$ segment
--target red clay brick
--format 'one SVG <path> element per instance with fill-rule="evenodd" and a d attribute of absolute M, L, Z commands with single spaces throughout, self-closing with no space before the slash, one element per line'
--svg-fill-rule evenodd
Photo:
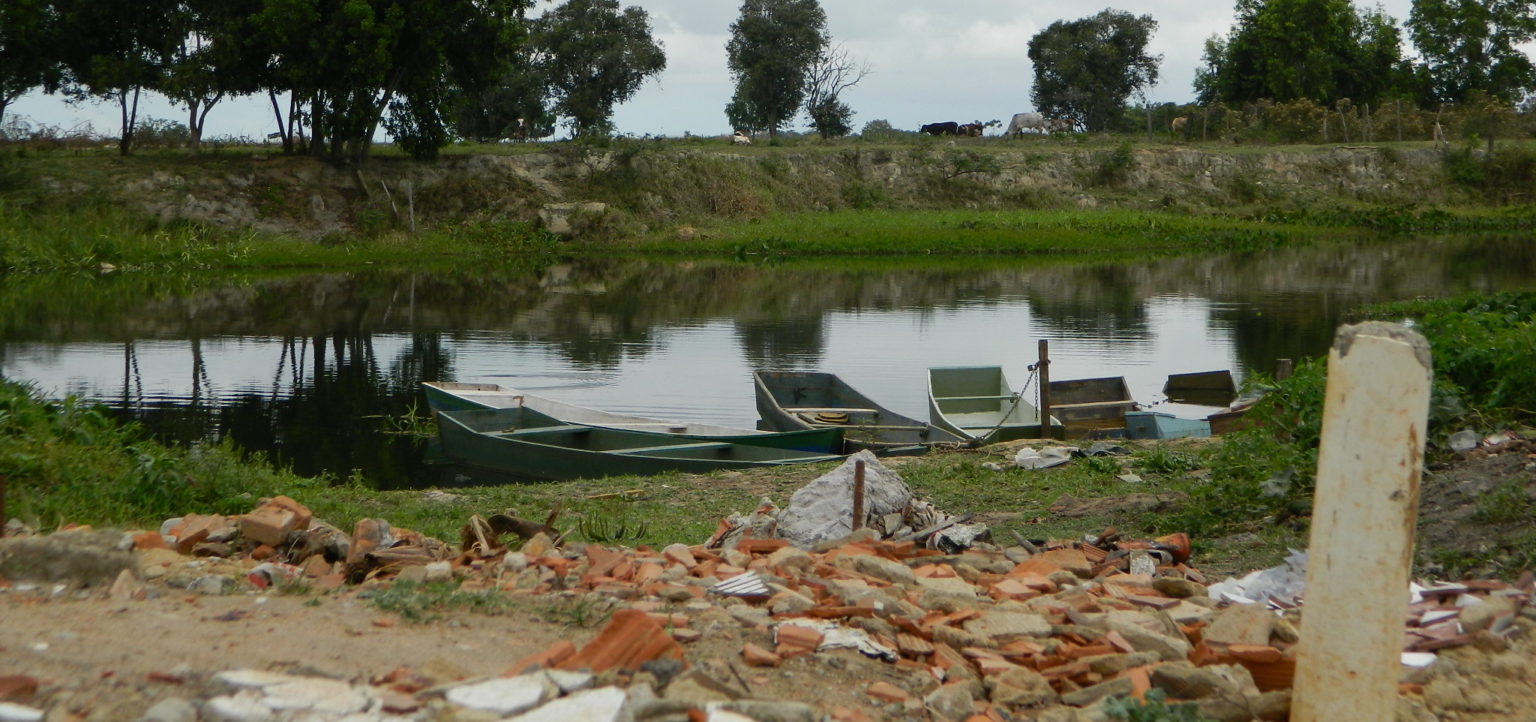
<path fill-rule="evenodd" d="M 598 635 L 569 659 L 555 666 L 562 669 L 588 669 L 594 672 L 601 672 L 616 668 L 632 670 L 645 662 L 660 659 L 683 659 L 683 650 L 663 628 L 643 612 L 626 609 L 614 613 L 609 622 Z"/>

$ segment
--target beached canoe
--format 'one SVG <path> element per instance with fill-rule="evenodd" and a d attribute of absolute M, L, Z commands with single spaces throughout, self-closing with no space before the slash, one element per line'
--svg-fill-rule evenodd
<path fill-rule="evenodd" d="M 934 445 L 965 445 L 966 440 L 947 431 L 897 413 L 878 404 L 831 373 L 802 371 L 755 371 L 753 375 L 757 407 L 764 426 L 782 431 L 799 429 L 836 428 L 845 430 L 845 442 L 849 452 L 868 449 L 878 454 L 919 453 Z"/>
<path fill-rule="evenodd" d="M 666 420 L 613 413 L 569 403 L 492 383 L 422 382 L 421 386 L 432 411 L 448 411 L 521 407 L 528 408 L 568 424 L 580 424 L 626 430 L 666 433 L 683 438 L 733 437 L 733 443 L 739 443 L 825 453 L 843 453 L 843 431 L 836 428 L 800 429 L 788 432 L 774 432 L 726 426 Z"/>
<path fill-rule="evenodd" d="M 1039 410 L 1011 389 L 1000 366 L 978 367 L 937 367 L 928 369 L 930 420 L 934 425 L 979 443 L 989 443 L 1024 438 L 1064 437 L 1064 430 L 1060 421 L 1053 417 L 1048 424 L 1042 424 Z"/>
<path fill-rule="evenodd" d="M 732 437 L 682 438 L 672 434 L 627 430 L 590 425 L 568 424 L 524 406 L 503 409 L 445 410 L 437 414 L 439 437 L 445 455 L 456 462 L 522 477 L 553 480 L 629 475 L 650 475 L 668 472 L 700 473 L 724 469 L 743 469 L 840 460 L 838 455 L 736 443 Z"/>

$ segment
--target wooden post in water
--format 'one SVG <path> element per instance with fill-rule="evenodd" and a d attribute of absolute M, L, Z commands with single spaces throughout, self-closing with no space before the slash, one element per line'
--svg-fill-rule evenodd
<path fill-rule="evenodd" d="M 1421 335 L 1396 324 L 1370 322 L 1340 328 L 1330 354 L 1306 581 L 1304 619 L 1298 655 L 1291 720 L 1298 722 L 1391 722 L 1395 719 L 1402 640 L 1428 408 L 1431 363 L 1428 345 Z"/>
<path fill-rule="evenodd" d="M 852 496 L 852 531 L 858 531 L 864 527 L 865 462 L 861 460 L 855 460 Z"/>
<path fill-rule="evenodd" d="M 1276 381 L 1282 381 L 1288 378 L 1292 375 L 1294 368 L 1293 360 L 1288 358 L 1282 358 L 1277 360 L 1277 364 L 1274 377 Z"/>
<path fill-rule="evenodd" d="M 1041 438 L 1049 437 L 1050 433 L 1050 413 L 1051 409 L 1049 359 L 1048 341 L 1043 339 L 1038 342 L 1038 353 L 1039 415 L 1041 426 Z"/>

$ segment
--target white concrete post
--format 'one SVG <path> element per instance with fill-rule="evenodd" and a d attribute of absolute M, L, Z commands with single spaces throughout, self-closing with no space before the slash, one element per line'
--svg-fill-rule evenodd
<path fill-rule="evenodd" d="M 1339 329 L 1330 354 L 1300 642 L 1291 719 L 1300 722 L 1394 722 L 1400 662 L 1427 416 L 1431 366 L 1428 345 L 1421 335 L 1395 324 L 1370 322 Z"/>

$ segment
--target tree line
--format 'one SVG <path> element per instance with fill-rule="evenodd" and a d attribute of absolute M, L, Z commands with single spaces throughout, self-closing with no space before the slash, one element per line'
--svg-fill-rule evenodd
<path fill-rule="evenodd" d="M 667 65 L 646 11 L 611 0 L 567 0 L 532 18 L 534 0 L 59 0 L 0 1 L 0 119 L 10 101 L 33 90 L 116 103 L 121 117 L 120 151 L 133 147 L 139 97 L 146 90 L 159 92 L 185 108 L 191 146 L 196 150 L 210 110 L 229 96 L 266 95 L 285 150 L 350 161 L 363 158 L 381 128 L 414 157 L 429 158 L 455 137 L 482 141 L 550 136 L 563 117 L 576 137 L 611 134 L 613 110 Z M 1361 11 L 1348 0 L 1236 0 L 1234 24 L 1226 35 L 1208 39 L 1193 88 L 1201 104 L 1308 101 L 1328 106 L 1347 98 L 1357 105 L 1409 102 L 1421 107 L 1487 97 L 1511 104 L 1536 89 L 1536 66 L 1518 46 L 1536 40 L 1536 4 L 1511 0 L 1415 0 L 1405 25 L 1375 9 Z M 723 111 L 734 128 L 776 134 L 802 112 L 824 138 L 849 134 L 853 111 L 840 97 L 871 71 L 831 39 L 819 0 L 743 0 L 725 48 L 734 91 Z M 1109 9 L 1088 17 L 1054 22 L 1027 41 L 1035 76 L 1031 96 L 1038 111 L 1089 131 L 1124 129 L 1127 101 L 1157 83 L 1161 58 L 1145 50 L 1159 23 L 1151 16 Z M 1405 32 L 1419 52 L 1412 60 L 1401 51 Z"/>
<path fill-rule="evenodd" d="M 1355 106 L 1379 106 L 1390 101 L 1426 108 L 1488 98 L 1511 105 L 1536 90 L 1536 66 L 1519 45 L 1536 40 L 1536 4 L 1514 0 L 1415 0 L 1404 26 L 1378 9 L 1358 9 L 1348 0 L 1236 0 L 1234 24 L 1226 35 L 1208 39 L 1193 87 L 1199 104 L 1309 101 L 1327 107 L 1348 99 Z M 1053 23 L 1030 39 L 1028 52 L 1036 71 L 1032 97 L 1038 110 L 1050 116 L 1071 119 L 1087 130 L 1114 130 L 1126 124 L 1125 101 L 1156 83 L 1160 58 L 1145 51 L 1158 22 L 1150 16 L 1107 10 L 1087 18 Z M 1419 53 L 1417 61 L 1402 54 L 1404 31 Z"/>
<path fill-rule="evenodd" d="M 133 146 L 139 99 L 144 91 L 157 91 L 185 109 L 192 148 L 198 147 L 210 109 L 231 96 L 266 95 L 285 150 L 339 159 L 361 160 L 381 126 L 414 157 L 431 157 L 454 136 L 483 140 L 550 135 L 558 117 L 565 117 L 577 136 L 610 131 L 613 106 L 633 95 L 644 79 L 663 71 L 667 58 L 652 36 L 648 15 L 637 7 L 621 8 L 617 0 L 568 0 L 535 19 L 527 16 L 535 0 L 112 0 L 6 0 L 0 4 L 0 114 L 20 95 L 39 88 L 77 101 L 92 99 L 117 104 L 121 118 L 120 150 L 126 154 Z"/>

